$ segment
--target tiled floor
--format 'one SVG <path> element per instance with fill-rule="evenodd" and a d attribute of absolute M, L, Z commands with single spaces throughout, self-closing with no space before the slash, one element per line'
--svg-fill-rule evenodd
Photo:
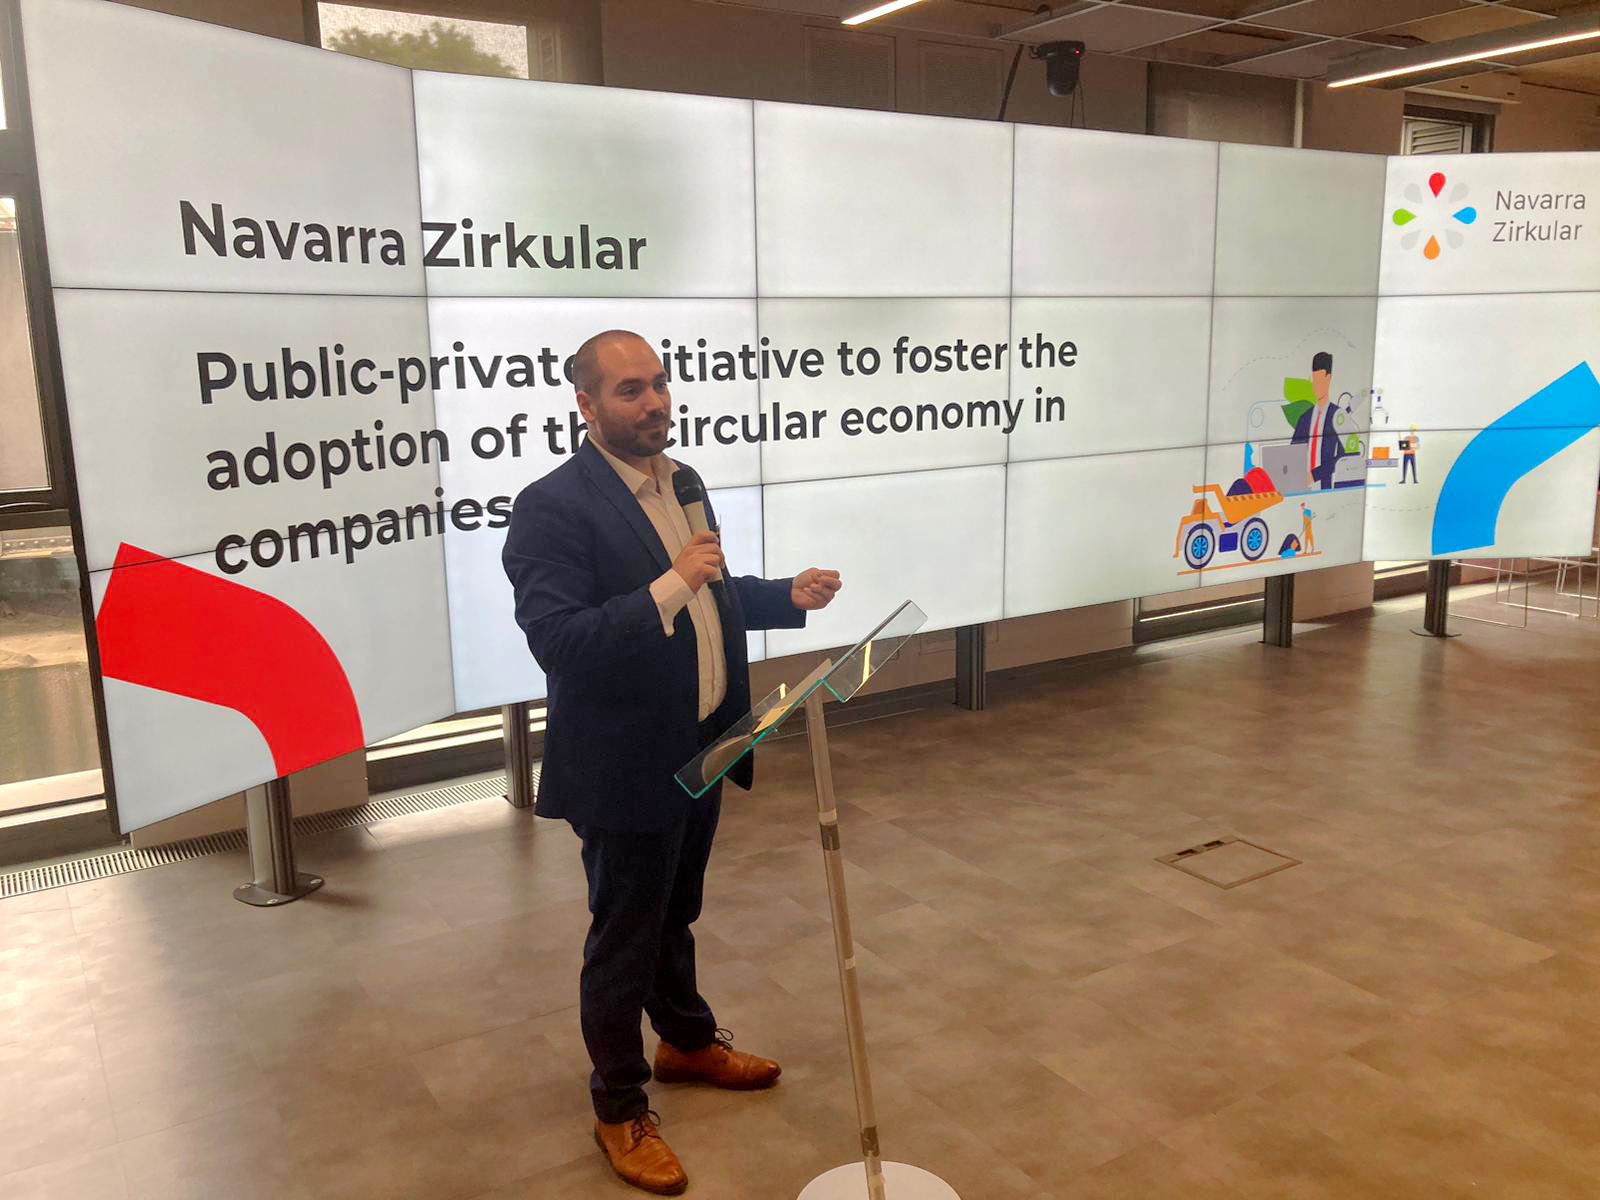
<path fill-rule="evenodd" d="M 1418 613 L 1390 611 L 1303 632 L 1289 653 L 1234 636 L 1187 651 L 994 685 L 989 712 L 930 711 L 837 729 L 833 743 L 885 1153 L 945 1176 L 967 1200 L 1293 1200 L 1309 1197 L 1518 1199 L 1600 1197 L 1600 623 L 1535 614 L 1528 632 L 1463 623 L 1449 644 L 1412 637 Z M 585 914 L 576 842 L 566 830 L 489 801 L 307 840 L 301 855 L 330 881 L 313 899 L 270 913 L 231 900 L 243 863 L 223 856 L 0 903 L 0 1195 L 9 1200 L 529 1200 L 627 1197 L 592 1146 L 574 993 Z M 705 991 L 740 1043 L 784 1061 L 780 1086 L 751 1096 L 663 1086 L 653 1097 L 699 1197 L 782 1200 L 853 1151 L 853 1106 L 803 739 L 766 752 L 759 792 L 730 795 L 699 933 Z M 1154 859 L 1230 832 L 1301 859 L 1304 864 L 1226 892 Z"/>

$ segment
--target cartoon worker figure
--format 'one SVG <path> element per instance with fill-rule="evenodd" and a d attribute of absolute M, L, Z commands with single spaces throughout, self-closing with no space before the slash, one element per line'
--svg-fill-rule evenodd
<path fill-rule="evenodd" d="M 1400 439 L 1399 446 L 1402 452 L 1402 472 L 1400 483 L 1406 483 L 1406 475 L 1409 470 L 1412 483 L 1417 483 L 1416 453 L 1420 445 L 1420 440 L 1414 423 L 1410 428 L 1408 434 Z"/>
<path fill-rule="evenodd" d="M 1313 356 L 1311 378 L 1316 403 L 1299 417 L 1292 440 L 1293 444 L 1306 446 L 1307 452 L 1307 482 L 1309 487 L 1330 490 L 1334 487 L 1334 469 L 1338 459 L 1347 453 L 1342 444 L 1336 424 L 1343 409 L 1328 400 L 1333 369 L 1333 355 L 1322 350 Z"/>
<path fill-rule="evenodd" d="M 1313 529 L 1314 512 L 1302 502 L 1303 527 L 1301 540 L 1302 544 L 1302 551 L 1309 554 L 1316 551 Z"/>

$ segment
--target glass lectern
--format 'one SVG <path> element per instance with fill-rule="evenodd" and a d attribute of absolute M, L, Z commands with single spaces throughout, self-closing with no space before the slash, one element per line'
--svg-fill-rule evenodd
<path fill-rule="evenodd" d="M 926 622 L 926 615 L 907 600 L 835 661 L 827 658 L 797 684 L 781 686 L 758 701 L 751 710 L 677 773 L 677 780 L 689 794 L 699 797 L 797 710 L 804 707 L 813 769 L 819 821 L 859 1123 L 865 1180 L 854 1163 L 838 1167 L 814 1179 L 802 1192 L 799 1200 L 843 1200 L 865 1196 L 870 1200 L 959 1200 L 954 1190 L 940 1178 L 911 1165 L 882 1161 L 864 1037 L 857 969 L 845 887 L 844 865 L 823 705 L 829 696 L 840 702 L 849 702 Z"/>
<path fill-rule="evenodd" d="M 794 685 L 781 685 L 754 704 L 752 711 L 719 736 L 716 741 L 677 773 L 677 781 L 692 796 L 699 798 L 746 754 L 768 736 L 820 688 L 842 703 L 850 701 L 926 622 L 926 615 L 914 604 L 907 600 L 835 662 L 825 658 L 811 673 Z"/>

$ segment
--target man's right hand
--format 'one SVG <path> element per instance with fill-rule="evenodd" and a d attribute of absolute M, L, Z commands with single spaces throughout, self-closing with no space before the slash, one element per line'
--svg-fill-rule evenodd
<path fill-rule="evenodd" d="M 718 535 L 711 533 L 704 533 L 693 536 L 672 563 L 672 567 L 685 581 L 693 592 L 697 593 L 708 582 L 719 578 L 726 567 Z"/>

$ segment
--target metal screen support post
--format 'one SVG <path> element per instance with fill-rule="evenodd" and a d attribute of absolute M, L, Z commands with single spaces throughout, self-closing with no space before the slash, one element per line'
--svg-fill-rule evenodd
<path fill-rule="evenodd" d="M 1291 648 L 1293 641 L 1293 627 L 1295 576 L 1288 574 L 1268 577 L 1265 581 L 1263 625 L 1263 643 L 1284 648 Z"/>
<path fill-rule="evenodd" d="M 502 713 L 504 755 L 507 784 L 505 799 L 516 809 L 528 809 L 533 807 L 535 800 L 532 776 L 532 750 L 529 733 L 530 707 L 526 701 L 503 706 Z"/>
<path fill-rule="evenodd" d="M 1448 631 L 1451 559 L 1431 560 L 1428 566 L 1425 605 L 1424 629 L 1412 631 L 1420 636 L 1443 638 L 1460 636 Z"/>
<path fill-rule="evenodd" d="M 799 1200 L 841 1200 L 865 1196 L 867 1200 L 960 1200 L 954 1190 L 940 1178 L 919 1168 L 882 1160 L 867 1053 L 856 959 L 846 891 L 845 870 L 824 711 L 824 688 L 816 687 L 805 700 L 806 726 L 814 777 L 820 831 L 853 1082 L 856 1097 L 864 1179 L 854 1163 L 833 1169 L 814 1179 L 802 1192 Z"/>
<path fill-rule="evenodd" d="M 279 906 L 300 898 L 324 886 L 322 876 L 298 872 L 296 866 L 289 782 L 281 777 L 263 786 L 248 789 L 245 795 L 248 843 L 254 882 L 235 888 L 234 898 L 250 905 L 264 907 Z"/>
<path fill-rule="evenodd" d="M 957 706 L 972 711 L 980 711 L 986 709 L 986 625 L 980 624 L 957 627 L 955 671 Z"/>

